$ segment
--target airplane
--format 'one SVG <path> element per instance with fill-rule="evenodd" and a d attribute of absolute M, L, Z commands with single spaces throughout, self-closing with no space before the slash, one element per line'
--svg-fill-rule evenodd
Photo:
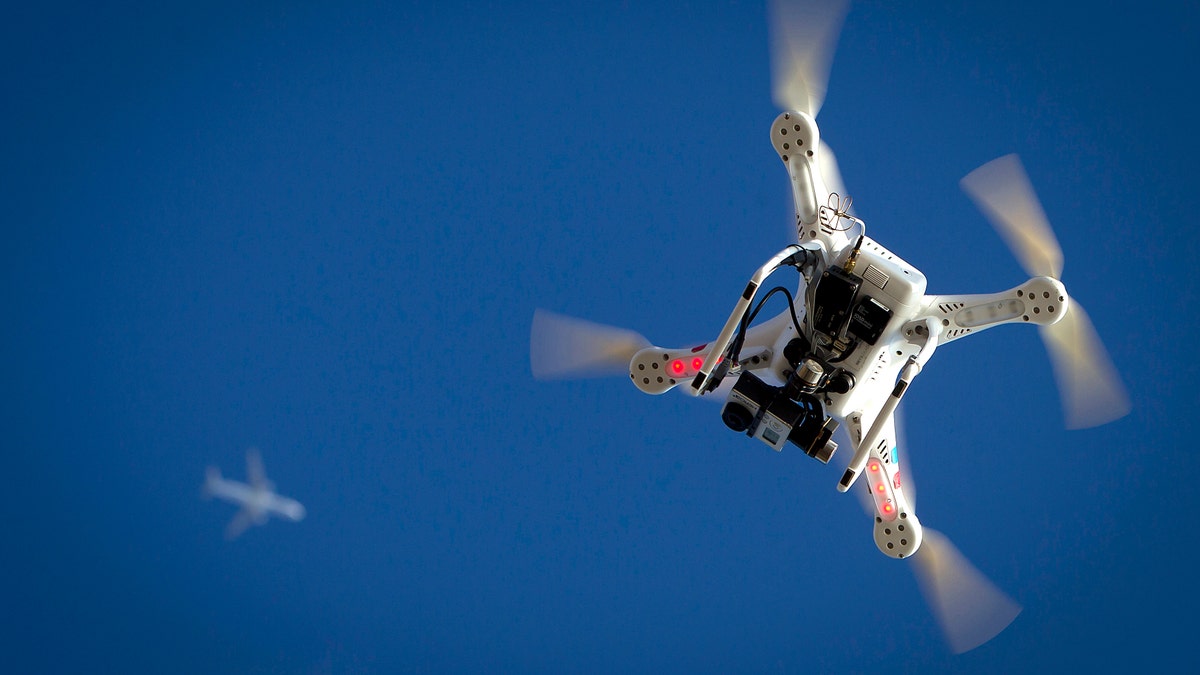
<path fill-rule="evenodd" d="M 1097 427 L 1129 412 L 1126 392 L 1086 313 L 1061 282 L 1063 254 L 1018 157 L 1011 154 L 986 163 L 963 178 L 960 185 L 1004 239 L 1030 278 L 1008 290 L 987 294 L 929 294 L 925 274 L 866 234 L 866 222 L 855 215 L 832 151 L 821 137 L 816 119 L 826 93 L 832 54 L 849 5 L 842 0 L 800 6 L 771 3 L 773 101 L 783 110 L 770 126 L 770 139 L 788 175 L 794 206 L 795 241 L 769 258 L 738 291 L 732 313 L 714 339 L 681 348 L 658 348 L 638 332 L 536 309 L 530 326 L 531 375 L 540 380 L 613 374 L 625 376 L 643 393 L 658 395 L 677 388 L 690 396 L 720 400 L 722 421 L 732 430 L 757 439 L 777 452 L 790 443 L 827 465 L 842 442 L 851 454 L 835 487 L 843 493 L 855 486 L 870 515 L 876 547 L 888 557 L 913 560 L 919 583 L 953 653 L 969 651 L 995 637 L 1015 619 L 1022 609 L 973 566 L 944 535 L 924 526 L 916 514 L 909 472 L 901 473 L 898 425 L 900 401 L 938 348 L 1003 324 L 1036 325 L 1047 346 L 1059 385 L 1067 428 Z M 768 277 L 786 267 L 800 275 L 794 294 L 782 285 L 764 288 Z M 773 318 L 754 324 L 767 299 L 778 293 L 787 300 L 788 308 Z"/>
<path fill-rule="evenodd" d="M 302 520 L 306 514 L 305 507 L 296 500 L 281 496 L 274 492 L 274 484 L 266 477 L 260 453 L 256 448 L 250 448 L 246 455 L 248 484 L 222 478 L 219 469 L 213 465 L 208 467 L 202 493 L 207 498 L 215 497 L 239 505 L 241 508 L 227 527 L 225 535 L 227 540 L 234 540 L 251 525 L 264 525 L 271 515 L 296 522 Z"/>

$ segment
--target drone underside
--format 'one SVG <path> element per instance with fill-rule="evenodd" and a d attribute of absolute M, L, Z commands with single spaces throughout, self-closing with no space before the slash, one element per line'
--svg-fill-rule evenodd
<path fill-rule="evenodd" d="M 862 477 L 877 547 L 888 556 L 917 560 L 929 598 L 954 651 L 964 651 L 986 642 L 1014 619 L 1020 608 L 977 572 L 941 534 L 922 526 L 905 491 L 900 468 L 895 414 L 903 395 L 938 347 L 1001 324 L 1024 323 L 1038 326 L 1049 348 L 1061 388 L 1068 427 L 1095 426 L 1128 412 L 1125 392 L 1086 315 L 1059 280 L 1063 256 L 1016 155 L 996 159 L 968 175 L 961 184 L 1006 239 L 1031 278 L 1009 290 L 983 295 L 929 295 L 923 273 L 866 235 L 866 224 L 853 214 L 832 154 L 821 139 L 816 120 L 845 3 L 833 2 L 800 16 L 787 16 L 785 6 L 775 6 L 775 99 L 784 110 L 771 125 L 770 138 L 788 173 L 795 208 L 796 242 L 779 251 L 751 276 L 716 339 L 688 348 L 660 348 L 633 331 L 595 324 L 537 310 L 531 333 L 531 367 L 540 380 L 596 372 L 626 373 L 638 390 L 657 396 L 677 387 L 696 397 L 720 397 L 722 419 L 732 430 L 753 437 L 779 452 L 789 443 L 827 464 L 839 448 L 833 436 L 840 428 L 850 440 L 851 455 L 836 488 L 846 492 Z M 785 285 L 761 291 L 769 277 L 786 266 L 800 274 L 794 295 Z M 763 303 L 778 292 L 788 299 L 788 310 L 756 324 Z"/>

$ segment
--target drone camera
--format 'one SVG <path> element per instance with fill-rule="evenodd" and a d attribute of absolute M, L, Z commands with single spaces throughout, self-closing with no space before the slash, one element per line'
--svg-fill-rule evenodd
<path fill-rule="evenodd" d="M 813 396 L 801 395 L 800 400 L 793 400 L 784 393 L 784 388 L 767 384 L 751 372 L 742 372 L 721 412 L 722 419 L 729 428 L 758 439 L 777 451 L 781 451 L 785 442 L 791 442 L 819 461 L 827 463 L 838 446 L 831 438 L 838 425 L 835 420 L 825 417 L 819 403 Z"/>
<path fill-rule="evenodd" d="M 765 409 L 779 394 L 777 388 L 769 385 L 748 371 L 743 373 L 735 384 L 722 410 L 722 420 L 733 430 L 754 436 L 759 422 Z"/>

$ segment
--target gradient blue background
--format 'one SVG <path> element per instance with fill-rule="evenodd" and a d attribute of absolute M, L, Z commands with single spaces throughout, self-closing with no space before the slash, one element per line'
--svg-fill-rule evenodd
<path fill-rule="evenodd" d="M 677 395 L 647 398 L 622 379 L 540 383 L 529 376 L 528 333 L 535 306 L 636 329 L 661 346 L 685 346 L 714 336 L 752 270 L 789 241 L 788 179 L 767 138 L 772 118 L 766 14 L 761 2 L 633 3 L 132 3 L 105 10 L 81 2 L 10 7 L 0 28 L 3 287 L 0 669 L 7 673 L 776 672 L 1163 672 L 1197 667 L 1194 565 L 1197 251 L 1196 10 L 1171 1 L 1062 2 L 856 2 L 846 20 L 820 122 L 870 234 L 928 274 L 930 292 L 991 292 L 1022 282 L 1024 274 L 956 182 L 997 155 L 1019 152 L 1066 252 L 1064 283 L 1091 314 L 1130 390 L 1132 414 L 1100 429 L 1064 432 L 1052 375 L 1036 331 L 1006 326 L 941 349 L 906 398 L 907 461 L 920 491 L 921 520 L 943 532 L 1025 610 L 999 638 L 960 657 L 948 653 L 907 564 L 878 554 L 859 503 L 833 489 L 841 471 L 793 450 L 777 454 L 724 428 L 714 407 Z M 310 511 L 304 523 L 272 522 L 229 544 L 221 536 L 234 507 L 199 498 L 207 464 L 240 479 L 248 446 L 261 447 L 269 477 Z"/>

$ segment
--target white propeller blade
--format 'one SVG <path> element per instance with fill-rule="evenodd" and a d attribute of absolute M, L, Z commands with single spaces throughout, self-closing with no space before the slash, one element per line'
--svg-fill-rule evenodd
<path fill-rule="evenodd" d="M 648 340 L 636 332 L 558 314 L 537 308 L 534 313 L 530 342 L 530 363 L 534 377 L 540 379 L 580 378 L 627 374 L 630 361 L 635 353 L 650 345 Z"/>
<path fill-rule="evenodd" d="M 1075 429 L 1100 425 L 1120 417 L 1130 411 L 1129 401 L 1119 376 L 1086 313 L 1076 300 L 1070 299 L 1066 313 L 1059 322 L 1041 328 L 1059 386 L 1067 428 Z M 1061 249 L 1019 158 L 1015 155 L 1006 155 L 983 165 L 962 179 L 961 184 L 1005 240 L 1024 269 L 1031 275 L 1059 278 L 1064 263 Z"/>
<path fill-rule="evenodd" d="M 1039 327 L 1048 350 L 1063 403 L 1066 426 L 1071 429 L 1094 427 L 1122 417 L 1130 411 L 1130 402 L 1115 368 L 1112 364 L 1088 316 L 1080 305 L 1072 300 L 1065 315 L 1055 324 Z"/>
<path fill-rule="evenodd" d="M 1026 272 L 1033 276 L 1047 276 L 1057 279 L 1061 276 L 1063 261 L 1061 249 L 1017 154 L 1010 154 L 991 161 L 973 171 L 961 180 L 960 184 L 1005 240 Z"/>
<path fill-rule="evenodd" d="M 961 653 L 980 646 L 1003 631 L 1021 611 L 1021 607 L 993 584 L 941 533 L 922 524 L 922 544 L 910 560 L 924 598 L 938 624 L 949 647 L 955 653 Z M 916 489 L 911 462 L 902 465 L 903 490 L 911 511 L 917 512 Z M 893 414 L 897 447 L 906 448 L 902 421 L 898 410 Z M 855 493 L 860 495 L 864 509 L 874 517 L 875 507 L 872 499 L 860 490 Z"/>
<path fill-rule="evenodd" d="M 848 196 L 836 157 L 829 146 L 822 140 L 818 157 L 818 164 L 821 175 L 829 192 L 837 194 L 843 199 Z"/>
<path fill-rule="evenodd" d="M 940 626 L 951 651 L 961 653 L 975 648 L 990 640 L 1006 628 L 1021 611 L 1021 607 L 993 584 L 967 560 L 949 540 L 938 531 L 925 527 L 922 545 L 912 558 L 920 587 Z"/>
<path fill-rule="evenodd" d="M 830 0 L 826 2 L 787 2 L 772 0 L 770 21 L 772 50 L 773 100 L 780 109 L 805 112 L 815 119 L 825 97 L 832 58 L 848 5 L 847 0 Z"/>

